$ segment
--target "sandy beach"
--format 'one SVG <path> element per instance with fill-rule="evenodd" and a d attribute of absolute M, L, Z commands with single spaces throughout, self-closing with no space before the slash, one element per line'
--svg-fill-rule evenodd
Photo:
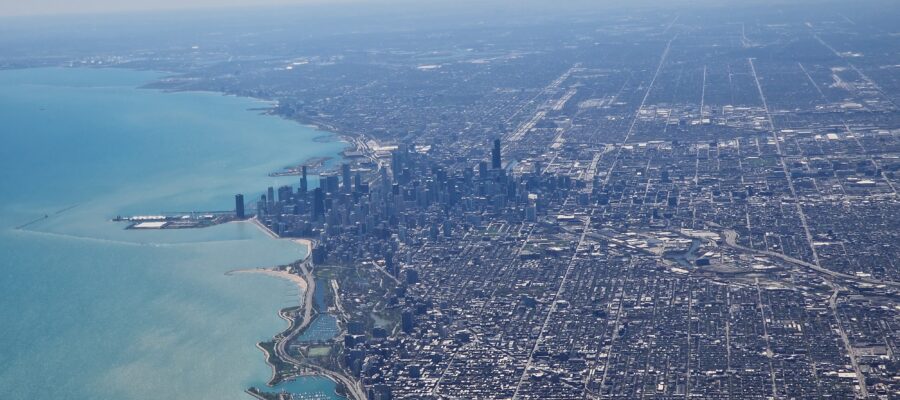
<path fill-rule="evenodd" d="M 305 279 L 301 276 L 283 271 L 266 268 L 257 268 L 255 269 L 243 269 L 230 271 L 226 273 L 226 275 L 239 274 L 245 274 L 249 273 L 256 274 L 260 274 L 275 277 L 288 280 L 296 284 L 302 291 L 304 294 L 308 289 L 308 285 Z"/>
<path fill-rule="evenodd" d="M 292 241 L 296 243 L 307 247 L 308 248 L 312 247 L 313 244 L 311 240 L 307 239 L 298 238 L 296 239 L 292 239 Z"/>
<path fill-rule="evenodd" d="M 312 240 L 299 238 L 294 238 L 296 239 L 292 239 L 293 242 L 302 246 L 306 247 L 306 256 L 304 261 L 308 261 L 311 256 L 312 250 L 315 244 Z"/>

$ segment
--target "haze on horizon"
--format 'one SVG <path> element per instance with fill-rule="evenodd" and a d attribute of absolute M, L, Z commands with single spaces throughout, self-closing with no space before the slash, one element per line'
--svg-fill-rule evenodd
<path fill-rule="evenodd" d="M 26 1 L 8 0 L 0 0 L 0 16 L 28 16 L 94 14 L 147 12 L 191 10 L 287 6 L 355 4 L 369 6 L 412 7 L 419 8 L 426 5 L 415 1 L 405 0 L 165 0 L 143 1 L 89 0 L 72 1 L 68 0 L 30 0 Z M 469 8 L 479 8 L 479 6 L 547 4 L 547 2 L 536 0 L 509 0 L 475 1 L 468 0 L 456 1 L 437 0 L 428 2 L 427 5 L 440 5 L 457 4 Z M 583 3 L 578 0 L 571 3 Z"/>
<path fill-rule="evenodd" d="M 436 7 L 441 8 L 449 7 L 477 12 L 499 8 L 513 11 L 525 8 L 538 10 L 542 12 L 567 9 L 622 9 L 654 7 L 698 7 L 741 5 L 773 5 L 794 3 L 798 0 L 672 0 L 668 1 L 652 0 L 632 0 L 626 4 L 613 0 L 569 0 L 561 3 L 543 0 L 433 0 L 426 2 L 407 0 L 158 0 L 152 1 L 80 0 L 76 1 L 66 0 L 0 0 L 0 17 L 71 15 L 173 11 L 184 10 L 207 10 L 237 8 L 254 8 L 280 6 L 308 6 L 359 5 L 367 8 L 424 9 Z M 824 3 L 832 3 L 836 1 L 824 1 Z"/>
<path fill-rule="evenodd" d="M 195 9 L 209 9 L 239 7 L 326 4 L 359 2 L 362 0 L 166 0 L 144 1 L 90 0 L 71 1 L 67 0 L 30 0 L 26 1 L 10 0 L 0 0 L 0 16 L 27 16 L 77 14 L 90 14 L 128 12 L 159 11 Z"/>

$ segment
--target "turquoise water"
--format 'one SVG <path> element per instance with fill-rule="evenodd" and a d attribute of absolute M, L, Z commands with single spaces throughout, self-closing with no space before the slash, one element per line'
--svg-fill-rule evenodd
<path fill-rule="evenodd" d="M 233 193 L 243 192 L 250 201 L 267 186 L 294 183 L 292 178 L 267 178 L 266 173 L 314 156 L 334 156 L 344 145 L 311 140 L 322 133 L 248 109 L 266 106 L 253 100 L 203 93 L 168 93 L 137 88 L 161 74 L 109 69 L 33 69 L 0 72 L 0 172 L 0 353 L 0 396 L 4 399 L 64 398 L 70 399 L 247 399 L 244 388 L 263 385 L 271 373 L 255 343 L 269 338 L 287 325 L 276 314 L 277 309 L 297 303 L 296 288 L 286 282 L 259 275 L 223 275 L 228 270 L 290 262 L 302 256 L 305 249 L 288 241 L 270 239 L 248 223 L 233 223 L 202 230 L 158 231 L 128 231 L 110 220 L 115 215 L 190 210 L 225 210 L 233 208 Z M 291 390 L 330 394 L 334 384 L 319 378 L 305 378 L 291 383 Z M 21 229 L 14 228 L 45 215 L 50 217 Z"/>

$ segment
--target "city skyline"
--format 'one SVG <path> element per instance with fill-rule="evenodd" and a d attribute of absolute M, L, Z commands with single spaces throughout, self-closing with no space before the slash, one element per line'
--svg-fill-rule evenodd
<path fill-rule="evenodd" d="M 0 386 L 15 381 L 14 400 L 76 392 L 116 398 L 207 398 L 399 400 L 480 399 L 888 399 L 900 396 L 900 53 L 896 36 L 900 7 L 883 0 L 857 2 L 644 2 L 628 5 L 505 1 L 380 7 L 381 3 L 141 14 L 124 17 L 17 19 L 0 38 L 0 110 L 8 121 L 4 187 L 13 188 L 0 211 L 18 224 L 0 232 L 10 278 L 0 281 L 9 309 L 10 333 L 3 350 L 18 368 L 0 369 Z M 95 341 L 122 354 L 99 353 L 93 365 L 72 369 L 70 353 Z M 43 340 L 58 316 L 74 323 L 59 325 L 63 343 Z M 40 382 L 54 375 L 70 377 L 50 388 Z M 240 330 L 251 317 L 264 332 Z"/>

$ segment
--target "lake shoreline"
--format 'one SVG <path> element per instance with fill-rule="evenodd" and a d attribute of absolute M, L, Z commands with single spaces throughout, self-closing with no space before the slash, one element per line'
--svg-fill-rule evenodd
<path fill-rule="evenodd" d="M 304 254 L 291 243 L 270 240 L 247 225 L 224 223 L 210 229 L 195 229 L 126 231 L 109 216 L 154 210 L 220 210 L 233 205 L 233 195 L 289 180 L 265 178 L 268 172 L 301 159 L 339 155 L 345 143 L 318 144 L 323 133 L 279 118 L 269 118 L 252 109 L 274 105 L 228 95 L 200 93 L 171 94 L 138 88 L 162 75 L 132 68 L 62 68 L 58 67 L 3 70 L 4 115 L 11 131 L 11 146 L 22 149 L 5 158 L 4 169 L 13 172 L 3 186 L 8 206 L 2 210 L 4 220 L 31 225 L 0 230 L 5 242 L 0 248 L 13 263 L 2 286 L 11 298 L 5 335 L 22 345 L 5 354 L 7 361 L 23 367 L 9 372 L 8 377 L 24 383 L 11 399 L 68 397 L 137 399 L 151 397 L 179 398 L 244 398 L 246 386 L 263 385 L 267 378 L 257 353 L 247 346 L 285 326 L 268 314 L 286 305 L 278 290 L 283 284 L 263 279 L 222 280 L 227 269 L 292 262 Z M 130 351 L 118 353 L 90 352 L 90 346 L 70 346 L 95 341 Z M 30 316 L 62 311 L 66 315 L 51 326 Z M 56 385 L 39 385 L 38 376 L 68 377 L 70 372 L 78 374 L 79 379 L 63 379 Z M 189 371 L 198 361 L 215 363 L 215 375 Z M 309 393 L 331 392 L 331 381 L 310 381 Z M 299 394 L 307 393 L 305 379 L 291 386 Z M 49 328 L 55 330 L 53 337 L 37 342 Z M 142 318 L 132 319 L 136 304 L 142 308 Z M 74 204 L 80 207 L 61 214 L 56 211 Z M 84 296 L 85 289 L 105 296 Z M 133 375 L 148 377 L 136 385 Z M 46 364 L 47 357 L 56 357 L 57 363 Z M 246 140 L 257 133 L 262 140 Z"/>

